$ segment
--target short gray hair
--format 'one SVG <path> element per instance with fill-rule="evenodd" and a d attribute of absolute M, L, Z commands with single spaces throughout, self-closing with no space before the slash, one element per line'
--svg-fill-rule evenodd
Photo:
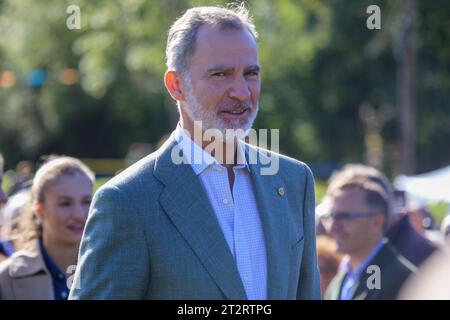
<path fill-rule="evenodd" d="M 258 35 L 247 8 L 242 3 L 238 5 L 233 5 L 228 8 L 218 7 L 195 7 L 188 10 L 179 18 L 174 23 L 169 30 L 166 51 L 166 63 L 168 68 L 177 72 L 183 75 L 187 69 L 187 60 L 195 52 L 195 43 L 198 30 L 201 26 L 206 25 L 217 26 L 220 30 L 231 29 L 237 29 L 235 30 L 247 29 L 253 36 L 257 40 Z"/>

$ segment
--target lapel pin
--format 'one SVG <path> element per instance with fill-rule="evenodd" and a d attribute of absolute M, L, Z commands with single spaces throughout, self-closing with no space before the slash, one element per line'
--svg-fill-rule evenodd
<path fill-rule="evenodd" d="M 277 191 L 279 196 L 283 196 L 285 193 L 285 191 L 283 187 L 279 187 Z"/>

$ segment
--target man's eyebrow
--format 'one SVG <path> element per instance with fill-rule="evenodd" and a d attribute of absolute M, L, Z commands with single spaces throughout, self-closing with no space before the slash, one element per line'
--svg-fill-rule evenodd
<path fill-rule="evenodd" d="M 58 196 L 58 200 L 68 200 L 72 199 L 72 197 L 63 195 L 62 196 Z"/>
<path fill-rule="evenodd" d="M 253 71 L 260 71 L 260 66 L 258 65 L 252 65 L 250 66 L 245 68 L 246 71 L 250 70 Z"/>
<path fill-rule="evenodd" d="M 206 72 L 206 74 L 211 74 L 217 72 L 223 72 L 230 71 L 234 71 L 234 68 L 223 65 L 218 65 L 207 69 Z M 258 65 L 252 65 L 245 67 L 245 71 L 250 71 L 248 70 L 254 71 L 258 71 L 260 70 L 260 66 Z"/>
<path fill-rule="evenodd" d="M 234 68 L 223 65 L 217 65 L 207 69 L 206 72 L 208 74 L 214 73 L 217 72 L 230 71 L 231 69 L 231 72 Z"/>

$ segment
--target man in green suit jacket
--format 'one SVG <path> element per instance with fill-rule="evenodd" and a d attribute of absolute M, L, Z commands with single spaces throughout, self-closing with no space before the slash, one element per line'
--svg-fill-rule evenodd
<path fill-rule="evenodd" d="M 320 288 L 315 245 L 314 200 L 314 181 L 310 169 L 299 161 L 246 144 L 240 140 L 250 129 L 258 111 L 260 83 L 256 33 L 244 7 L 234 10 L 212 7 L 191 8 L 175 22 L 169 33 L 167 48 L 167 70 L 164 80 L 169 93 L 178 104 L 180 121 L 175 131 L 161 148 L 124 171 L 99 189 L 94 198 L 80 248 L 79 260 L 70 296 L 73 299 L 320 299 Z M 214 148 L 204 140 L 205 132 L 224 134 L 231 129 L 245 134 L 226 138 L 215 136 L 219 144 Z M 267 163 L 276 163 L 275 170 L 265 171 Z M 195 160 L 196 149 L 203 159 L 198 164 Z M 218 155 L 224 150 L 224 158 Z M 201 137 L 195 136 L 199 129 Z"/>
<path fill-rule="evenodd" d="M 330 234 L 336 241 L 339 251 L 348 254 L 342 263 L 341 269 L 330 284 L 325 294 L 325 299 L 340 300 L 360 299 L 369 300 L 390 300 L 396 298 L 404 282 L 415 269 L 411 263 L 396 252 L 393 246 L 383 236 L 385 232 L 391 209 L 390 198 L 388 191 L 378 178 L 345 172 L 331 181 L 327 195 L 329 211 L 322 220 Z"/>

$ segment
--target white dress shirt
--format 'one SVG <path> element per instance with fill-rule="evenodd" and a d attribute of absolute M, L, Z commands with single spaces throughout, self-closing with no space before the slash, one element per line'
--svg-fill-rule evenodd
<path fill-rule="evenodd" d="M 246 160 L 242 144 L 238 141 L 237 148 L 237 165 L 232 166 L 235 179 L 231 190 L 226 166 L 222 165 L 209 153 L 203 149 L 190 138 L 178 124 L 173 136 L 180 146 L 184 156 L 191 165 L 194 172 L 200 179 L 232 255 L 235 259 L 237 267 L 247 295 L 249 300 L 267 299 L 267 257 L 263 230 L 251 179 L 250 170 Z"/>

